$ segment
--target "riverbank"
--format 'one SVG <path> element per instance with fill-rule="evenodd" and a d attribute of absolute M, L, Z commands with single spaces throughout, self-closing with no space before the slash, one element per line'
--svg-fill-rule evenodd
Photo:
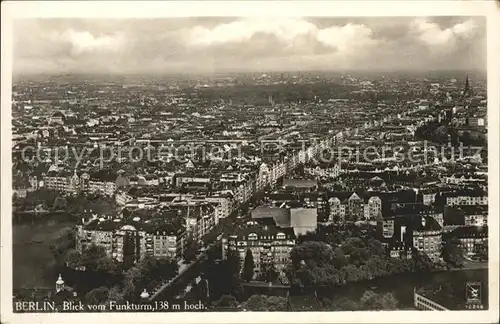
<path fill-rule="evenodd" d="M 437 288 L 441 286 L 451 286 L 460 288 L 450 298 L 455 299 L 457 304 L 465 302 L 465 287 L 467 282 L 472 281 L 480 282 L 484 285 L 483 295 L 488 296 L 488 267 L 477 269 L 457 269 L 457 271 L 446 271 L 432 272 L 424 274 L 412 273 L 402 274 L 360 282 L 347 284 L 331 290 L 322 292 L 319 298 L 327 298 L 331 300 L 337 300 L 341 298 L 347 298 L 351 300 L 359 300 L 365 291 L 372 290 L 378 293 L 392 293 L 398 301 L 398 309 L 403 308 L 413 308 L 413 294 L 414 288 L 424 287 L 430 287 Z M 487 300 L 483 303 L 487 306 Z"/>
<path fill-rule="evenodd" d="M 481 269 L 488 269 L 489 263 L 487 262 L 475 262 L 465 261 L 464 264 L 465 265 L 461 268 L 454 268 L 447 271 L 463 271 Z"/>

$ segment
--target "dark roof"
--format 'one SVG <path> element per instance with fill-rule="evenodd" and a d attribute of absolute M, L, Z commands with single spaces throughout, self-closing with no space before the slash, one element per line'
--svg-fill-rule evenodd
<path fill-rule="evenodd" d="M 446 192 L 441 194 L 443 198 L 444 197 L 446 198 L 451 197 L 468 196 L 475 197 L 486 196 L 488 195 L 487 192 L 477 189 L 479 190 L 460 190 L 452 192 Z"/>
<path fill-rule="evenodd" d="M 487 215 L 488 213 L 488 205 L 463 205 L 459 207 L 458 207 L 464 214 L 469 215 L 476 215 L 480 214 Z"/>
<path fill-rule="evenodd" d="M 272 218 L 276 217 L 280 218 L 287 217 L 289 214 L 289 210 L 285 208 L 280 208 L 265 206 L 259 206 L 252 210 L 251 215 L 252 219 Z"/>
<path fill-rule="evenodd" d="M 426 177 L 422 177 L 415 180 L 414 183 L 417 186 L 419 186 L 432 183 L 437 183 L 441 181 L 436 177 L 428 176 L 424 176 Z"/>
<path fill-rule="evenodd" d="M 312 188 L 318 185 L 318 181 L 316 180 L 311 180 L 293 179 L 284 179 L 283 181 L 283 185 L 284 187 L 303 188 Z"/>
<path fill-rule="evenodd" d="M 414 230 L 419 231 L 440 231 L 442 228 L 440 224 L 438 223 L 436 219 L 430 216 L 421 216 L 420 219 L 417 217 L 412 217 L 411 220 L 411 224 Z"/>
<path fill-rule="evenodd" d="M 300 296 L 289 296 L 288 301 L 289 306 L 292 311 L 308 311 L 323 310 L 320 303 L 319 302 L 313 295 L 304 295 Z"/>
<path fill-rule="evenodd" d="M 391 246 L 395 246 L 408 248 L 413 246 L 413 237 L 414 231 L 425 231 L 434 230 L 439 231 L 441 227 L 434 218 L 430 216 L 410 215 L 402 215 L 383 220 L 386 221 L 394 221 L 394 233 L 392 238 L 383 238 L 382 241 L 387 243 Z M 403 234 L 403 240 L 401 240 L 402 227 L 405 227 L 405 231 Z M 425 220 L 425 225 L 422 225 L 422 218 L 426 219 Z"/>
<path fill-rule="evenodd" d="M 248 235 L 252 233 L 256 234 L 260 237 L 270 235 L 275 235 L 281 232 L 285 234 L 290 237 L 295 237 L 293 229 L 289 228 L 281 228 L 277 226 L 269 225 L 263 226 L 259 224 L 257 225 L 241 227 L 236 230 L 231 234 L 229 236 L 235 235 L 240 238 L 246 237 Z"/>
<path fill-rule="evenodd" d="M 390 210 L 384 213 L 386 215 L 391 215 L 395 216 L 400 215 L 421 214 L 438 212 L 433 206 L 429 206 L 419 202 L 412 202 L 410 203 L 393 203 Z"/>
<path fill-rule="evenodd" d="M 469 238 L 484 237 L 488 237 L 488 226 L 484 225 L 486 226 L 469 226 L 459 227 L 455 229 L 452 233 L 452 236 L 455 236 L 459 238 Z"/>
<path fill-rule="evenodd" d="M 121 187 L 128 186 L 130 183 L 129 179 L 126 177 L 120 174 L 116 179 L 116 183 L 115 181 L 116 187 Z"/>
<path fill-rule="evenodd" d="M 141 230 L 149 233 L 160 232 L 166 232 L 166 234 L 175 234 L 182 230 L 182 225 L 175 216 L 173 211 L 172 217 L 166 217 L 166 214 L 162 217 L 148 218 L 147 216 L 138 221 L 128 221 L 102 220 L 96 219 L 91 221 L 84 226 L 84 230 L 91 230 L 112 231 L 117 230 L 125 226 L 131 226 L 137 230 Z M 133 214 L 131 218 L 141 216 Z"/>
<path fill-rule="evenodd" d="M 100 171 L 92 172 L 90 175 L 90 179 L 94 180 L 98 180 L 108 182 L 113 182 L 117 180 L 117 175 L 111 170 L 98 170 Z"/>
<path fill-rule="evenodd" d="M 288 201 L 295 200 L 297 197 L 297 195 L 293 193 L 285 193 L 281 192 L 279 193 L 272 193 L 267 196 L 270 200 L 279 201 Z"/>
<path fill-rule="evenodd" d="M 329 200 L 331 198 L 338 198 L 340 201 L 344 201 L 348 199 L 353 193 L 354 192 L 327 192 L 327 200 Z"/>
<path fill-rule="evenodd" d="M 445 206 L 444 208 L 443 219 L 444 225 L 464 225 L 465 223 L 465 219 L 463 211 L 459 208 L 450 206 Z"/>

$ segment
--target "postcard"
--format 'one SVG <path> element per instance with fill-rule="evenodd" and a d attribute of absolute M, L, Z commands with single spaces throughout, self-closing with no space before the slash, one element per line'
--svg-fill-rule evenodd
<path fill-rule="evenodd" d="M 54 2 L 2 2 L 2 189 L 1 193 L 2 323 L 113 322 L 233 323 L 346 322 L 492 323 L 498 321 L 498 206 L 500 50 L 498 38 L 500 8 L 496 2 L 466 1 L 282 1 Z"/>

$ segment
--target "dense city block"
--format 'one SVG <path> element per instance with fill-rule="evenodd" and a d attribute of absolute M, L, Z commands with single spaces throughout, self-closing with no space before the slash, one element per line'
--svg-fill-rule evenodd
<path fill-rule="evenodd" d="M 285 72 L 163 76 L 46 75 L 35 78 L 24 76 L 14 79 L 12 104 L 14 303 L 29 301 L 39 311 L 121 311 L 128 302 L 135 311 L 236 311 L 446 309 L 487 308 L 488 266 L 488 190 L 487 103 L 485 75 L 473 72 L 375 73 Z M 473 306 L 464 297 L 467 282 L 482 282 L 482 300 Z M 105 305 L 100 307 L 79 309 L 80 305 Z"/>

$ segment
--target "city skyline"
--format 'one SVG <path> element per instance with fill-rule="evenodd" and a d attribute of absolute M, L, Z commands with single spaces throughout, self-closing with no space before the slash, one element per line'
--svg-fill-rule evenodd
<path fill-rule="evenodd" d="M 275 18 L 216 17 L 210 18 L 138 19 L 103 20 L 95 19 L 29 19 L 17 20 L 14 25 L 14 49 L 13 74 L 30 74 L 99 73 L 103 74 L 154 73 L 209 73 L 273 71 L 300 71 L 309 70 L 330 71 L 411 70 L 415 71 L 432 70 L 486 70 L 486 30 L 484 17 L 381 17 Z"/>

